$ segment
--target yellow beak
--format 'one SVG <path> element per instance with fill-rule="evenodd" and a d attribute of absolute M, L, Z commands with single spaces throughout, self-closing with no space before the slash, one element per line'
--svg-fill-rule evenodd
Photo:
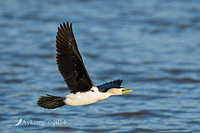
<path fill-rule="evenodd" d="M 128 89 L 124 91 L 122 91 L 122 94 L 124 94 L 128 92 L 132 92 L 132 90 L 128 90 Z"/>

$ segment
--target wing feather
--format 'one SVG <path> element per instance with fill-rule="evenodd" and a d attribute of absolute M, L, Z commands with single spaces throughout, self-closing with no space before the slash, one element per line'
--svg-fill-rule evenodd
<path fill-rule="evenodd" d="M 114 88 L 120 88 L 121 84 L 122 84 L 122 80 L 119 79 L 111 82 L 106 83 L 102 85 L 97 86 L 100 92 L 107 92 L 109 89 Z"/>
<path fill-rule="evenodd" d="M 65 83 L 66 82 L 71 93 L 82 92 L 88 91 L 93 86 L 94 86 L 85 67 L 81 56 L 78 49 L 74 35 L 72 29 L 72 24 L 69 25 L 68 21 L 66 24 L 64 23 L 58 27 L 58 30 L 56 38 L 56 49 L 57 51 L 56 60 L 58 67 L 59 70 L 64 79 Z"/>

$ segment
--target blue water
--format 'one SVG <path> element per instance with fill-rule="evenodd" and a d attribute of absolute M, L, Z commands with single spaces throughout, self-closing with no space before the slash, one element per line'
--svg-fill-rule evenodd
<path fill-rule="evenodd" d="M 75 133 L 90 132 L 138 132 L 142 133 L 157 132 L 172 132 L 191 133 L 200 132 L 200 18 L 200 6 L 199 1 L 195 0 L 188 1 L 184 0 L 128 0 L 124 1 L 120 0 L 111 1 L 103 0 L 99 1 L 85 0 L 77 0 L 69 1 L 59 0 L 55 1 L 51 0 L 0 0 L 0 99 L 0 132 L 4 133 L 17 132 L 71 132 Z M 72 22 L 75 36 L 87 69 L 94 83 L 98 85 L 117 79 L 123 79 L 123 86 L 134 91 L 131 93 L 119 96 L 113 96 L 103 101 L 90 105 L 77 107 L 65 106 L 61 108 L 50 110 L 44 109 L 36 105 L 38 97 L 47 93 L 60 96 L 64 96 L 69 93 L 66 89 L 66 85 L 57 69 L 55 43 L 55 37 L 59 24 L 67 21 Z M 21 120 L 21 125 L 15 126 Z"/>

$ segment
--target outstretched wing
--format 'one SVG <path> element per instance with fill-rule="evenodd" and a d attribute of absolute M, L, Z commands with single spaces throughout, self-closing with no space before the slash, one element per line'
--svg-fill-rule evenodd
<path fill-rule="evenodd" d="M 81 56 L 78 49 L 75 38 L 73 34 L 72 28 L 72 24 L 69 25 L 68 21 L 66 24 L 64 23 L 58 27 L 58 30 L 56 38 L 56 51 L 57 49 L 56 61 L 58 65 L 58 68 L 60 72 L 63 77 L 65 82 L 66 82 L 71 93 L 82 92 L 84 92 L 90 90 L 91 87 L 92 89 L 93 84 L 85 67 Z"/>
<path fill-rule="evenodd" d="M 97 86 L 100 92 L 107 92 L 109 89 L 114 88 L 120 88 L 122 81 L 123 80 L 116 80 L 108 83 L 106 83 L 102 85 Z"/>

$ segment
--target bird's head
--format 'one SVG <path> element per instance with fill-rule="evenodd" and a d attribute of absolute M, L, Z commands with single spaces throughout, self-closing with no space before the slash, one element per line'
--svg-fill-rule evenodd
<path fill-rule="evenodd" d="M 111 95 L 120 95 L 124 94 L 128 92 L 132 92 L 133 91 L 125 88 L 112 88 L 108 90 L 107 93 L 109 93 Z"/>

